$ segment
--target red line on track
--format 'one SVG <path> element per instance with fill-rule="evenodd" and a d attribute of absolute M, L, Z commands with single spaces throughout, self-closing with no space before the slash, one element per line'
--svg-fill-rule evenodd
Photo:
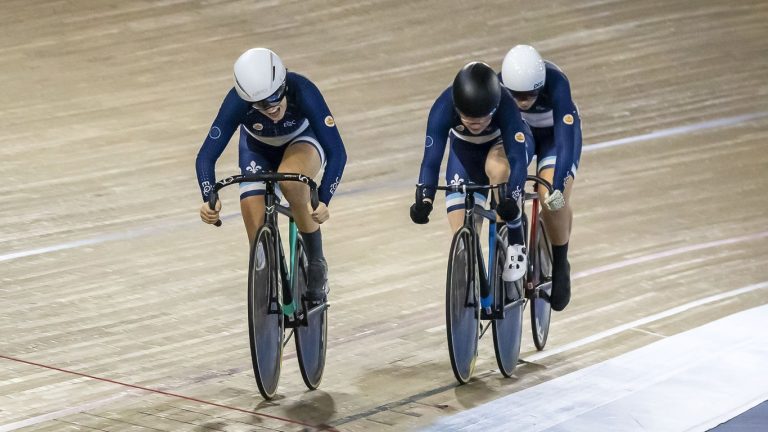
<path fill-rule="evenodd" d="M 225 405 L 199 399 L 182 395 L 122 382 L 60 368 L 11 357 L 0 354 L 0 358 L 43 368 L 92 379 L 113 384 L 163 395 L 182 399 L 199 403 L 241 412 L 281 421 L 288 423 L 300 425 L 320 430 L 326 431 L 339 432 L 335 429 L 326 425 L 313 425 L 296 420 L 245 409 Z"/>

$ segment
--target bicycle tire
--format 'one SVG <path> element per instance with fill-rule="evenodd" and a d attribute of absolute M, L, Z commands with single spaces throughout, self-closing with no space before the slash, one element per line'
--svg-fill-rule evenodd
<path fill-rule="evenodd" d="M 469 381 L 474 371 L 477 357 L 480 325 L 479 289 L 477 269 L 470 251 L 471 245 L 474 240 L 469 229 L 465 227 L 455 233 L 451 245 L 447 272 L 446 291 L 446 325 L 449 354 L 452 368 L 455 376 L 459 383 L 463 384 Z"/>
<path fill-rule="evenodd" d="M 275 234 L 272 228 L 266 225 L 259 229 L 251 249 L 249 268 L 248 297 L 248 315 L 251 356 L 255 379 L 260 392 L 265 399 L 272 399 L 276 393 L 281 369 L 284 327 L 283 315 L 279 306 L 281 301 L 282 279 L 278 267 Z"/>
<path fill-rule="evenodd" d="M 496 248 L 494 292 L 494 311 L 504 309 L 503 318 L 495 319 L 492 322 L 493 339 L 495 355 L 500 372 L 506 377 L 511 377 L 518 362 L 520 353 L 525 302 L 524 301 L 523 279 L 510 283 L 504 282 L 502 278 L 506 256 L 507 242 L 507 228 L 503 227 L 499 232 L 499 240 L 496 244 Z"/>
<path fill-rule="evenodd" d="M 538 295 L 538 291 L 544 291 L 547 295 L 551 295 L 552 257 L 551 244 L 543 224 L 543 220 L 539 218 L 537 226 L 538 231 L 537 233 L 535 246 L 532 250 L 532 256 L 528 259 L 534 259 L 533 268 L 533 281 L 536 293 L 532 301 L 531 310 L 531 326 L 534 343 L 538 351 L 543 350 L 547 342 L 551 319 L 551 306 L 548 300 L 546 300 Z"/>
<path fill-rule="evenodd" d="M 323 375 L 326 358 L 327 338 L 327 307 L 324 305 L 322 310 L 313 310 L 306 318 L 308 326 L 300 325 L 295 330 L 295 344 L 297 351 L 297 357 L 302 378 L 305 384 L 310 390 L 314 390 L 320 385 Z M 292 281 L 294 297 L 297 301 L 298 307 L 297 316 L 304 316 L 307 312 L 303 298 L 307 290 L 308 261 L 301 238 L 299 237 L 296 243 L 296 250 Z"/>

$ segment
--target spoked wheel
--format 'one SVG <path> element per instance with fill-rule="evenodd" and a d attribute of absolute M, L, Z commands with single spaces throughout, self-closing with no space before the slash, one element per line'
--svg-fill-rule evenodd
<path fill-rule="evenodd" d="M 552 259 L 551 245 L 547 234 L 541 219 L 538 222 L 538 233 L 535 246 L 530 257 L 535 260 L 533 267 L 534 274 L 532 275 L 536 293 L 532 301 L 531 312 L 531 324 L 534 342 L 537 349 L 542 351 L 546 344 L 550 325 L 551 313 L 551 306 L 549 302 L 538 295 L 539 292 L 545 292 L 547 296 L 551 295 Z"/>
<path fill-rule="evenodd" d="M 248 307 L 249 328 L 251 355 L 255 378 L 260 392 L 265 399 L 271 399 L 275 395 L 279 379 L 281 367 L 284 326 L 283 316 L 280 306 L 280 295 L 282 288 L 282 279 L 278 271 L 277 256 L 274 231 L 269 227 L 264 225 L 258 232 L 252 247 L 249 268 Z"/>
<path fill-rule="evenodd" d="M 449 354 L 453 371 L 456 378 L 462 384 L 468 382 L 473 373 L 476 361 L 480 326 L 480 316 L 479 293 L 477 269 L 473 262 L 470 249 L 473 240 L 469 229 L 463 228 L 454 235 L 451 247 L 448 265 L 446 292 L 446 323 Z"/>
<path fill-rule="evenodd" d="M 499 233 L 499 240 L 496 247 L 494 295 L 494 310 L 504 310 L 503 318 L 493 320 L 492 325 L 494 346 L 497 363 L 502 374 L 507 377 L 511 376 L 518 362 L 521 344 L 523 314 L 525 302 L 523 292 L 523 279 L 512 283 L 503 282 L 502 275 L 505 263 L 507 244 L 507 228 L 503 227 Z"/>
<path fill-rule="evenodd" d="M 298 307 L 297 316 L 303 316 L 307 314 L 306 318 L 307 326 L 299 325 L 295 331 L 295 340 L 299 365 L 302 377 L 307 387 L 312 390 L 318 387 L 322 379 L 326 356 L 327 330 L 327 304 L 312 309 L 307 312 L 305 302 L 298 301 Z M 293 272 L 295 276 L 292 282 L 294 286 L 294 299 L 303 299 L 307 289 L 308 262 L 301 239 L 298 239 L 296 257 Z"/>

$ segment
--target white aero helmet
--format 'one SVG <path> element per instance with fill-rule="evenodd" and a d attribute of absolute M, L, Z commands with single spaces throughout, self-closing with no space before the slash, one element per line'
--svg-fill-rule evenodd
<path fill-rule="evenodd" d="M 275 98 L 278 102 L 282 99 L 285 88 L 285 82 L 287 71 L 280 58 L 271 50 L 264 48 L 252 48 L 243 53 L 234 64 L 234 86 L 239 96 L 249 102 L 257 102 Z"/>
<path fill-rule="evenodd" d="M 502 76 L 503 84 L 512 91 L 521 92 L 529 92 L 537 90 L 545 85 L 546 71 L 545 64 L 538 52 L 532 47 L 528 45 L 517 45 L 510 50 L 506 55 L 502 64 Z"/>

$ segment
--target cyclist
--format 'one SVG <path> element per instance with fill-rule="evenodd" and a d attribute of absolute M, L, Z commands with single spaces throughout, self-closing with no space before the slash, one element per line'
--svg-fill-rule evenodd
<path fill-rule="evenodd" d="M 299 74 L 287 71 L 280 58 L 271 50 L 264 48 L 252 48 L 242 54 L 234 64 L 234 85 L 225 98 L 196 159 L 197 176 L 204 202 L 200 210 L 201 219 L 210 225 L 218 220 L 221 207 L 220 200 L 213 211 L 207 204 L 208 195 L 215 182 L 215 163 L 225 148 L 236 129 L 240 126 L 239 163 L 242 174 L 270 171 L 300 173 L 314 178 L 324 165 L 325 169 L 319 188 L 320 206 L 315 210 L 310 209 L 308 188 L 303 184 L 295 182 L 283 182 L 278 186 L 290 205 L 297 226 L 305 244 L 309 262 L 308 287 L 307 300 L 316 304 L 324 302 L 326 296 L 327 266 L 323 252 L 320 225 L 329 218 L 328 205 L 339 184 L 346 162 L 346 152 L 332 115 L 318 88 L 307 78 Z M 258 229 L 265 221 L 265 183 L 240 183 L 240 201 L 242 214 L 249 240 L 253 242 Z"/>
<path fill-rule="evenodd" d="M 568 245 L 572 224 L 572 209 L 570 204 L 575 176 L 579 163 L 582 145 L 581 122 L 577 107 L 573 101 L 567 76 L 554 64 L 544 60 L 533 47 L 526 45 L 517 45 L 508 52 L 503 60 L 501 76 L 503 84 L 509 89 L 526 122 L 530 126 L 534 140 L 534 146 L 529 148 L 529 161 L 536 154 L 538 175 L 552 183 L 555 191 L 544 199 L 542 216 L 552 244 L 553 262 L 553 275 L 551 301 L 552 310 L 562 311 L 570 301 L 570 267 L 567 257 Z M 541 194 L 547 193 L 540 189 Z"/>
<path fill-rule="evenodd" d="M 419 177 L 419 184 L 424 185 L 424 196 L 416 199 L 410 210 L 411 219 L 418 224 L 428 223 L 436 189 L 428 187 L 437 184 L 439 170 L 447 143 L 451 143 L 446 172 L 446 181 L 450 184 L 461 184 L 467 182 L 478 184 L 495 184 L 508 182 L 507 193 L 500 197 L 496 211 L 502 219 L 508 222 L 509 232 L 509 244 L 503 276 L 504 281 L 515 281 L 524 276 L 527 266 L 521 219 L 522 191 L 527 172 L 526 129 L 518 109 L 508 92 L 502 87 L 496 74 L 490 66 L 481 62 L 471 62 L 463 67 L 456 76 L 451 87 L 447 88 L 436 100 L 429 113 L 424 154 Z M 449 222 L 454 232 L 461 228 L 464 218 L 464 194 L 452 193 L 445 196 Z M 486 201 L 486 197 L 478 193 L 475 201 L 482 206 Z"/>

